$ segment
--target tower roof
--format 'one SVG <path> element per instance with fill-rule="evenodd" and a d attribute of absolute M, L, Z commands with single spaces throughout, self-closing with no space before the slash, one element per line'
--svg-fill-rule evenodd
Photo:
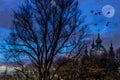
<path fill-rule="evenodd" d="M 110 50 L 111 51 L 113 51 L 113 46 L 111 41 Z"/>
<path fill-rule="evenodd" d="M 101 44 L 102 42 L 101 38 L 100 37 L 100 33 L 98 33 L 98 37 L 96 41 L 97 44 Z"/>
<path fill-rule="evenodd" d="M 110 46 L 109 50 L 110 48 L 109 52 L 110 58 L 114 57 L 114 52 L 112 42 L 111 42 Z"/>
<path fill-rule="evenodd" d="M 85 48 L 85 54 L 87 57 L 88 54 L 87 45 Z"/>
<path fill-rule="evenodd" d="M 106 54 L 106 50 L 102 44 L 101 45 L 102 41 L 100 37 L 100 33 L 98 33 L 98 36 L 96 40 L 96 45 L 94 45 L 94 41 L 93 39 L 92 47 L 90 51 L 90 54 L 93 55 L 97 55 Z"/>

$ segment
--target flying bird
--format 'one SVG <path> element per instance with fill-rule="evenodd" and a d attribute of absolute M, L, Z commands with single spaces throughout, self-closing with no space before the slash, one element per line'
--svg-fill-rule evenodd
<path fill-rule="evenodd" d="M 95 13 L 95 15 L 98 15 L 98 13 Z"/>
<path fill-rule="evenodd" d="M 106 23 L 106 27 L 108 27 L 110 23 L 108 20 Z"/>
<path fill-rule="evenodd" d="M 108 11 L 107 14 L 110 14 L 110 11 Z"/>
<path fill-rule="evenodd" d="M 99 15 L 103 12 L 97 11 L 99 12 L 95 12 L 94 10 L 91 10 L 90 13 L 95 15 Z"/>
<path fill-rule="evenodd" d="M 98 12 L 98 16 L 99 15 L 103 12 Z"/>
<path fill-rule="evenodd" d="M 89 12 L 93 14 L 95 12 L 92 10 Z"/>
<path fill-rule="evenodd" d="M 99 24 L 96 23 L 93 25 L 97 26 Z"/>

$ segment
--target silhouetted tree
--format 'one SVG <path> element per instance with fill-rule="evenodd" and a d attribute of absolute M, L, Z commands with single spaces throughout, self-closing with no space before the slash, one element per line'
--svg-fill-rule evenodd
<path fill-rule="evenodd" d="M 117 65 L 120 65 L 120 49 L 119 47 L 116 51 L 115 57 L 115 61 L 119 64 Z"/>
<path fill-rule="evenodd" d="M 49 80 L 54 78 L 54 76 L 61 66 L 71 61 L 72 60 L 69 61 L 69 59 L 64 61 L 57 65 L 53 62 L 56 60 L 57 56 L 67 56 L 68 58 L 72 56 L 74 58 L 80 55 L 81 52 L 83 47 L 84 47 L 84 39 L 88 30 L 86 25 L 81 25 L 83 20 L 82 15 L 81 17 L 81 12 L 79 9 L 77 0 L 27 0 L 18 10 L 14 12 L 14 17 L 13 22 L 14 26 L 11 31 L 11 33 L 9 38 L 7 41 L 7 47 L 10 55 L 11 53 L 13 60 L 14 61 L 15 61 L 21 65 L 25 65 L 30 64 L 34 65 L 34 66 L 37 70 L 39 75 L 36 78 L 36 80 Z M 9 45 L 9 49 L 8 47 Z"/>
<path fill-rule="evenodd" d="M 70 58 L 64 57 L 59 57 L 56 61 L 55 63 L 59 64 L 64 61 L 64 62 L 69 60 L 69 63 L 67 63 L 60 67 L 57 73 L 57 77 L 58 79 L 62 78 L 64 80 L 74 80 L 75 79 L 80 80 L 80 75 L 81 69 L 80 65 L 81 61 L 81 56 L 79 57 L 74 57 L 76 58 L 68 57 Z"/>

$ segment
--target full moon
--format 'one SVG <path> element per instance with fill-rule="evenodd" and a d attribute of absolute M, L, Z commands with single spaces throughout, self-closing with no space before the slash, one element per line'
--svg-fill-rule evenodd
<path fill-rule="evenodd" d="M 103 15 L 108 18 L 112 18 L 114 15 L 115 14 L 115 10 L 113 6 L 109 5 L 105 5 L 104 7 L 103 5 L 102 11 Z"/>

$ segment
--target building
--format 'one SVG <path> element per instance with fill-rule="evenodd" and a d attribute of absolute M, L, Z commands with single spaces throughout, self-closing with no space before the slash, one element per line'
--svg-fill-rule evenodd
<path fill-rule="evenodd" d="M 110 43 L 109 51 L 106 50 L 106 48 L 103 46 L 103 44 L 102 44 L 102 40 L 99 32 L 96 41 L 93 40 L 91 45 L 91 47 L 89 51 L 87 50 L 87 48 L 85 49 L 85 55 L 89 55 L 89 56 L 108 56 L 108 58 L 114 59 L 115 58 L 115 52 L 114 51 L 113 45 L 112 42 Z M 96 42 L 96 43 L 95 42 Z"/>
<path fill-rule="evenodd" d="M 98 33 L 98 38 L 96 40 L 96 44 L 94 43 L 94 39 L 91 46 L 90 53 L 91 57 L 93 55 L 102 55 L 107 53 L 107 52 L 103 45 L 102 46 L 102 41 L 100 37 L 100 33 Z"/>
<path fill-rule="evenodd" d="M 95 80 L 99 79 L 97 80 L 104 80 L 100 78 L 110 75 L 109 76 L 113 78 L 115 76 L 117 76 L 118 72 L 118 67 L 115 60 L 116 59 L 115 56 L 116 56 L 114 50 L 112 42 L 110 43 L 109 50 L 108 50 L 103 46 L 102 41 L 100 34 L 99 32 L 96 40 L 96 44 L 94 40 L 92 42 L 90 50 L 88 50 L 86 46 L 83 57 L 81 63 L 82 61 L 82 68 L 84 72 L 85 73 L 80 73 L 82 74 L 86 74 L 84 75 L 86 79 L 87 78 L 94 78 Z M 94 79 L 90 79 L 92 80 Z"/>

